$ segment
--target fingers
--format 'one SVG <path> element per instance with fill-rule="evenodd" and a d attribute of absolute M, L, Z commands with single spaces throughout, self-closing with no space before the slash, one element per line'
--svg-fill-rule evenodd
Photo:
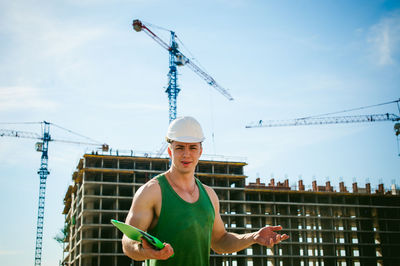
<path fill-rule="evenodd" d="M 156 250 L 146 239 L 142 237 L 142 245 L 143 249 L 146 254 L 146 258 L 147 257 L 150 259 L 165 260 L 171 257 L 174 253 L 173 249 L 171 245 L 167 243 L 164 243 L 164 248 L 160 250 Z"/>
<path fill-rule="evenodd" d="M 281 238 L 281 241 L 289 239 L 289 235 L 283 234 Z"/>
<path fill-rule="evenodd" d="M 268 228 L 273 231 L 277 231 L 282 230 L 282 226 L 272 226 L 268 227 Z"/>
<path fill-rule="evenodd" d="M 270 241 L 270 245 L 271 249 L 275 244 L 277 244 L 281 242 L 281 235 L 279 234 L 277 234 L 273 237 L 271 237 Z"/>
<path fill-rule="evenodd" d="M 284 235 L 278 234 L 276 234 L 276 235 L 270 238 L 269 241 L 266 242 L 269 244 L 265 245 L 270 248 L 272 248 L 275 244 L 279 244 L 280 242 L 285 240 L 289 238 L 289 236 L 285 234 Z"/>
<path fill-rule="evenodd" d="M 152 245 L 143 237 L 141 237 L 142 243 L 143 248 L 148 249 L 152 248 Z"/>
<path fill-rule="evenodd" d="M 281 235 L 282 234 L 277 234 L 275 237 L 274 244 L 276 244 L 280 243 L 280 242 L 288 239 L 289 237 L 289 236 L 285 234 Z"/>
<path fill-rule="evenodd" d="M 272 248 L 274 246 L 274 242 L 273 238 L 270 238 L 269 243 L 267 246 L 267 247 Z"/>
<path fill-rule="evenodd" d="M 172 246 L 170 244 L 164 243 L 164 248 L 162 250 L 156 251 L 160 253 L 158 255 L 159 257 L 155 259 L 164 260 L 165 260 L 171 257 L 174 253 Z"/>
<path fill-rule="evenodd" d="M 267 247 L 272 248 L 275 244 L 279 244 L 280 242 L 288 239 L 290 237 L 286 234 L 279 234 L 274 231 L 277 231 L 282 230 L 282 226 L 272 226 L 268 227 L 265 227 L 259 230 L 255 235 L 255 236 L 254 240 L 258 243 Z"/>

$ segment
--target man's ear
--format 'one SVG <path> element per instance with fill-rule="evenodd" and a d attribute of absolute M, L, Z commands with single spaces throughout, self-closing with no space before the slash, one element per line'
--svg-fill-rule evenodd
<path fill-rule="evenodd" d="M 168 144 L 167 149 L 168 154 L 170 158 L 172 158 L 171 145 L 172 144 Z"/>
<path fill-rule="evenodd" d="M 202 145 L 200 145 L 200 157 L 202 155 L 203 149 Z"/>

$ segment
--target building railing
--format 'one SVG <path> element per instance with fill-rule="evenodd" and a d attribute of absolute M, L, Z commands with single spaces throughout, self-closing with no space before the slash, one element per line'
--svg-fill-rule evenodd
<path fill-rule="evenodd" d="M 155 152 L 133 150 L 114 149 L 110 148 L 109 151 L 105 152 L 101 151 L 86 151 L 86 153 L 99 155 L 120 156 L 143 157 L 150 158 L 162 158 L 169 159 L 169 156 L 165 154 L 160 155 Z M 200 160 L 218 161 L 227 162 L 241 162 L 245 163 L 247 161 L 247 157 L 239 156 L 229 156 L 213 154 L 202 154 Z"/>

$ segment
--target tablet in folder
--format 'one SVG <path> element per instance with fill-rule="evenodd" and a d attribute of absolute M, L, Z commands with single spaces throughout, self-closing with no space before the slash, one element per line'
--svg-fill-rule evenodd
<path fill-rule="evenodd" d="M 142 241 L 141 237 L 145 238 L 154 248 L 160 250 L 164 248 L 164 245 L 160 240 L 153 236 L 137 228 L 122 222 L 113 219 L 112 218 L 111 223 L 115 226 L 124 234 L 129 238 L 136 241 L 142 242 Z"/>

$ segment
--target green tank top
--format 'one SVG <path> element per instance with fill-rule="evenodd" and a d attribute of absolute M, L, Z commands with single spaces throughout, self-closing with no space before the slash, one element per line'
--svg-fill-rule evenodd
<path fill-rule="evenodd" d="M 164 242 L 171 244 L 175 253 L 173 257 L 166 260 L 148 260 L 145 265 L 152 266 L 168 265 L 179 266 L 208 266 L 210 255 L 211 237 L 215 214 L 213 205 L 205 189 L 200 181 L 196 178 L 196 182 L 199 189 L 199 197 L 197 201 L 193 203 L 189 203 L 182 199 L 173 189 L 163 174 L 156 177 L 160 185 L 162 196 L 162 203 L 160 215 L 157 225 L 148 232 Z"/>

